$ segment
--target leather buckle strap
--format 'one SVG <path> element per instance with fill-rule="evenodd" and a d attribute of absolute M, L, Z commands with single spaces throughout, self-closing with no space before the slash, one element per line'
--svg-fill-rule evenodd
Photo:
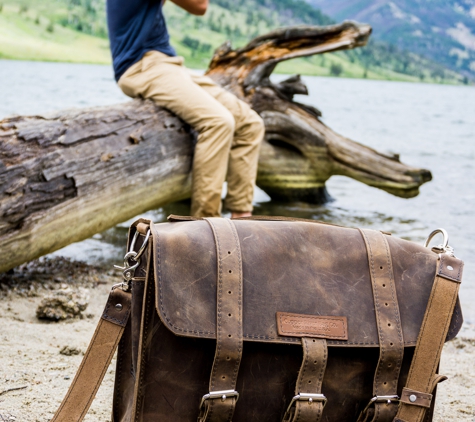
<path fill-rule="evenodd" d="M 366 421 L 369 417 L 368 410 L 374 404 L 375 409 L 372 422 L 392 420 L 397 412 L 397 407 L 390 404 L 396 403 L 398 381 L 404 353 L 404 342 L 391 258 L 389 247 L 385 235 L 377 231 L 360 229 L 367 251 L 374 301 L 375 314 L 378 331 L 380 350 L 380 354 L 374 377 L 373 390 L 374 397 L 370 401 L 358 419 L 358 422 Z"/>
<path fill-rule="evenodd" d="M 292 399 L 283 418 L 283 422 L 319 422 L 322 416 L 323 410 L 327 402 L 326 397 L 321 392 L 322 384 L 327 362 L 328 353 L 326 339 L 321 339 L 302 337 L 303 359 L 296 384 L 295 395 Z"/>
<path fill-rule="evenodd" d="M 235 225 L 231 220 L 220 218 L 205 218 L 212 230 L 215 239 L 217 259 L 217 295 L 216 350 L 209 385 L 209 393 L 204 395 L 200 404 L 200 413 L 197 421 L 204 422 L 231 422 L 234 412 L 234 408 L 239 395 L 235 389 L 243 349 L 242 319 L 243 285 L 241 249 Z"/>

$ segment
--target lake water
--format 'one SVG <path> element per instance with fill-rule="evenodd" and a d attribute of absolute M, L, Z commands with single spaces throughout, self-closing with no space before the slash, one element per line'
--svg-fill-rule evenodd
<path fill-rule="evenodd" d="M 434 180 L 422 186 L 420 195 L 412 199 L 401 199 L 344 177 L 333 177 L 326 185 L 335 201 L 323 206 L 296 204 L 283 205 L 274 203 L 261 191 L 256 192 L 256 214 L 290 215 L 327 221 L 345 225 L 380 229 L 411 240 L 422 242 L 433 229 L 443 227 L 447 230 L 456 253 L 466 264 L 461 292 L 461 297 L 466 321 L 475 323 L 475 165 L 475 88 L 471 87 L 314 77 L 304 77 L 310 92 L 309 96 L 299 96 L 298 101 L 309 103 L 322 110 L 324 122 L 339 133 L 379 150 L 400 153 L 403 162 L 411 165 L 431 169 Z M 0 60 L 0 118 L 14 114 L 34 114 L 63 108 L 105 105 L 127 100 L 114 83 L 111 69 L 107 66 L 10 61 Z M 117 227 L 78 244 L 72 245 L 55 253 L 93 261 L 121 262 L 128 221 Z M 189 213 L 184 204 L 172 204 L 164 208 L 150 212 L 149 216 L 155 221 L 163 221 L 169 213 Z"/>

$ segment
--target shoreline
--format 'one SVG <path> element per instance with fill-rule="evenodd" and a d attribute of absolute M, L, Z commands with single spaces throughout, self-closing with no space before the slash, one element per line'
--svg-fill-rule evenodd
<path fill-rule="evenodd" d="M 55 258 L 23 265 L 13 274 L 3 274 L 0 278 L 0 323 L 3 327 L 0 336 L 0 377 L 3 381 L 0 391 L 0 416 L 7 421 L 49 421 L 58 407 L 74 376 L 104 307 L 111 285 L 120 280 L 120 272 L 62 258 Z M 451 421 L 475 422 L 475 340 L 475 325 L 464 324 L 458 336 L 444 346 L 441 363 L 441 373 L 450 379 L 440 384 L 438 390 L 434 422 Z M 90 299 L 85 318 L 57 322 L 43 322 L 36 318 L 35 311 L 44 294 L 53 290 L 66 287 L 88 289 Z M 89 422 L 110 421 L 110 417 L 115 368 L 115 357 L 85 420 Z"/>
<path fill-rule="evenodd" d="M 394 82 L 416 84 L 450 86 L 473 87 L 475 86 L 475 82 L 466 84 L 460 82 L 446 81 L 433 81 L 414 79 L 407 77 L 388 77 L 386 78 L 380 75 L 364 77 L 359 77 L 346 75 L 342 76 L 336 76 L 329 74 L 323 74 L 320 72 L 314 72 L 298 71 L 299 67 L 297 64 L 293 66 L 284 61 L 283 64 L 279 64 L 273 72 L 273 75 L 286 75 L 290 76 L 296 74 L 303 76 L 328 78 L 337 79 L 380 81 Z M 107 62 L 101 61 L 86 61 L 64 60 L 41 58 L 15 58 L 2 56 L 0 52 L 0 61 L 24 62 L 43 63 L 53 63 L 62 64 L 83 65 L 106 66 L 112 68 L 112 61 Z M 187 66 L 191 69 L 202 72 L 206 69 L 197 69 L 192 66 Z"/>

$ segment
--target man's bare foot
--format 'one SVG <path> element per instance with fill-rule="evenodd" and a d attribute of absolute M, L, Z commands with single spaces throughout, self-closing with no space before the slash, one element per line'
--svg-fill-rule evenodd
<path fill-rule="evenodd" d="M 231 218 L 235 218 L 250 217 L 252 216 L 252 212 L 232 212 Z"/>

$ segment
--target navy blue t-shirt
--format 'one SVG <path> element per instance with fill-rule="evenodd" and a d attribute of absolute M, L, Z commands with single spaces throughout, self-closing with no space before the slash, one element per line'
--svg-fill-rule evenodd
<path fill-rule="evenodd" d="M 169 36 L 162 10 L 162 0 L 107 0 L 107 16 L 110 44 L 116 81 L 122 76 L 129 67 L 140 60 L 147 51 L 156 50 L 171 56 L 177 55 L 169 42 Z"/>

